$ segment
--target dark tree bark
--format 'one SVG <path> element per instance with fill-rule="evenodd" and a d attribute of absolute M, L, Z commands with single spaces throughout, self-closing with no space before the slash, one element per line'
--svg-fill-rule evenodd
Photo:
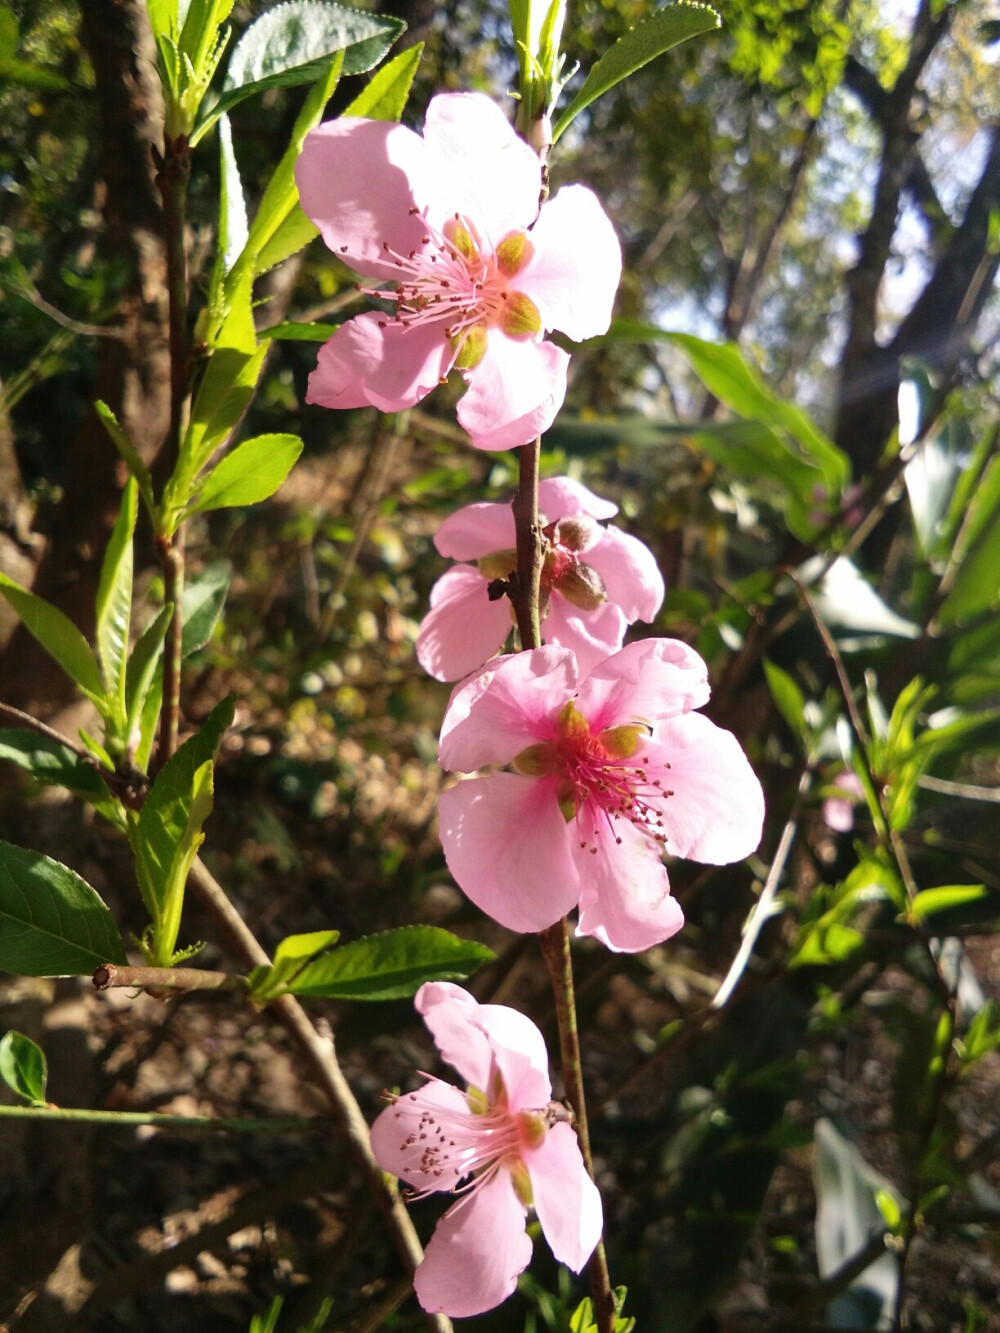
<path fill-rule="evenodd" d="M 857 476 L 867 474 L 878 461 L 896 422 L 901 359 L 915 355 L 930 365 L 946 389 L 968 345 L 997 271 L 997 256 L 988 255 L 989 213 L 1000 203 L 1000 129 L 993 127 L 987 161 L 961 222 L 954 229 L 949 225 L 919 153 L 920 134 L 915 128 L 919 78 L 951 21 L 953 5 L 936 14 L 932 0 L 922 0 L 915 22 L 907 63 L 891 92 L 883 89 L 874 76 L 856 61 L 849 61 L 845 78 L 882 132 L 882 154 L 869 225 L 860 240 L 859 258 L 848 276 L 849 328 L 842 359 L 835 438 L 852 458 Z M 881 345 L 876 338 L 879 294 L 890 257 L 904 190 L 909 192 L 931 226 L 937 257 L 933 275 L 890 341 Z"/>
<path fill-rule="evenodd" d="M 109 403 L 148 463 L 154 459 L 165 436 L 169 417 L 169 366 L 167 353 L 165 263 L 160 210 L 149 147 L 162 134 L 162 101 L 144 0 L 81 0 L 82 39 L 94 67 L 106 252 L 125 263 L 128 275 L 115 322 L 121 337 L 100 339 L 93 396 Z M 66 612 L 87 635 L 92 631 L 97 580 L 105 542 L 116 515 L 124 476 L 115 451 L 94 413 L 90 413 L 70 451 L 62 481 L 63 497 L 54 516 L 49 542 L 34 581 L 34 590 Z M 52 713 L 74 696 L 73 686 L 20 626 L 0 658 L 0 692 L 7 701 Z"/>

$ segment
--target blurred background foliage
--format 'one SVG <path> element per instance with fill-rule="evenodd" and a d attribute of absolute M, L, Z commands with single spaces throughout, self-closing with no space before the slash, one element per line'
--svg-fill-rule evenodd
<path fill-rule="evenodd" d="M 552 180 L 592 183 L 616 221 L 627 262 L 614 329 L 576 352 L 567 409 L 545 441 L 545 471 L 570 473 L 621 505 L 620 522 L 656 551 L 669 591 L 654 630 L 693 642 L 713 673 L 712 716 L 738 733 L 766 784 L 769 821 L 759 854 L 743 867 L 671 869 L 689 926 L 668 945 L 636 958 L 579 947 L 582 1026 L 614 1280 L 629 1285 L 628 1311 L 655 1333 L 832 1328 L 976 1332 L 996 1325 L 1000 1172 L 997 1165 L 1000 657 L 1000 458 L 998 452 L 1000 201 L 1000 18 L 989 0 L 722 0 L 720 32 L 680 47 L 591 106 L 559 144 Z M 448 691 L 422 676 L 412 650 L 430 587 L 444 566 L 431 545 L 436 522 L 460 503 L 510 495 L 514 459 L 472 452 L 454 424 L 452 385 L 397 422 L 303 405 L 316 344 L 277 338 L 243 432 L 298 431 L 306 455 L 273 504 L 197 521 L 188 558 L 207 580 L 232 578 L 214 637 L 189 660 L 184 702 L 192 724 L 229 692 L 238 697 L 237 724 L 225 747 L 208 856 L 266 943 L 289 927 L 362 932 L 417 919 L 483 935 L 502 959 L 474 982 L 480 997 L 515 1003 L 554 1029 L 533 948 L 480 920 L 450 885 L 433 829 L 436 730 Z M 154 466 L 164 419 L 162 245 L 146 147 L 158 105 L 136 0 L 13 0 L 0 16 L 0 569 L 36 586 L 87 628 L 87 595 L 121 485 L 89 404 L 106 397 Z M 278 1293 L 295 1295 L 280 1317 L 294 1329 L 336 1296 L 335 1327 L 361 1327 L 395 1260 L 369 1220 L 349 1245 L 352 1187 L 323 1169 L 307 1221 L 298 1200 L 267 1204 L 278 1169 L 307 1171 L 317 1144 L 206 1152 L 150 1145 L 142 1165 L 97 1135 L 56 1220 L 31 1211 L 41 1186 L 26 1166 L 7 1175 L 0 1245 L 19 1259 L 0 1304 L 15 1329 L 107 1329 L 240 1329 Z M 516 75 L 505 10 L 488 0 L 391 4 L 425 50 L 404 121 L 419 128 L 428 97 L 442 88 L 507 89 Z M 228 1044 L 214 1029 L 219 1009 L 176 1005 L 176 1063 L 154 1095 L 240 1110 L 242 1028 Z M 412 1066 L 419 1037 L 404 1005 L 328 1011 L 367 1109 Z M 261 1185 L 257 1240 L 204 1242 L 215 1268 L 184 1250 L 187 1287 L 148 1263 L 181 1205 L 201 1217 L 221 1182 Z M 156 1009 L 88 1017 L 92 1096 L 148 1106 L 140 1071 L 163 1041 Z M 268 276 L 258 327 L 354 310 L 353 278 L 317 242 Z M 115 853 L 82 815 L 31 803 L 5 767 L 2 833 L 100 866 L 114 901 Z M 249 197 L 258 197 L 286 141 L 302 95 L 279 88 L 233 111 L 235 147 Z M 579 1294 L 541 1248 L 516 1301 L 473 1327 L 566 1330 Z M 68 695 L 7 617 L 0 695 L 67 726 Z M 567 23 L 567 53 L 585 69 L 648 8 L 631 0 L 576 0 Z M 189 249 L 196 300 L 211 267 L 219 166 L 211 137 L 194 158 Z M 119 1169 L 103 1250 L 75 1213 Z M 74 1244 L 89 1258 L 72 1297 L 50 1279 Z M 228 1076 L 215 1081 L 183 1051 L 205 1047 Z M 413 1304 L 386 1316 L 385 1328 L 418 1328 Z M 122 1043 L 129 1048 L 128 1078 L 108 1072 Z M 236 4 L 237 30 L 268 6 Z M 355 96 L 347 80 L 330 113 Z M 429 1230 L 433 1204 L 413 1210 Z"/>

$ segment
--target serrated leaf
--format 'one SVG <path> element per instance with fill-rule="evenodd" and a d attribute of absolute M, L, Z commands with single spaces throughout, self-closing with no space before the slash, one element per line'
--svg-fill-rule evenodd
<path fill-rule="evenodd" d="M 400 53 L 377 70 L 363 90 L 344 111 L 343 116 L 398 122 L 402 116 L 424 47 L 422 41 Z"/>
<path fill-rule="evenodd" d="M 35 1105 L 46 1105 L 47 1064 L 45 1054 L 34 1041 L 21 1033 L 10 1030 L 0 1040 L 0 1077 L 16 1095 Z"/>
<path fill-rule="evenodd" d="M 179 926 L 181 905 L 188 871 L 201 840 L 201 827 L 212 807 L 212 763 L 223 734 L 233 720 L 234 702 L 230 697 L 215 707 L 197 734 L 185 742 L 167 762 L 157 776 L 131 831 L 130 841 L 136 860 L 136 869 L 142 894 L 153 921 L 157 965 L 170 966 Z"/>
<path fill-rule="evenodd" d="M 191 138 L 196 143 L 216 119 L 242 100 L 270 88 L 296 86 L 321 77 L 334 53 L 344 51 L 343 74 L 361 74 L 377 65 L 405 28 L 404 22 L 393 17 L 349 9 L 325 0 L 288 0 L 261 15 L 246 31 L 234 47 L 225 79 L 225 89 L 215 106 L 203 115 Z"/>
<path fill-rule="evenodd" d="M 296 254 L 312 241 L 319 234 L 319 230 L 305 214 L 297 201 L 256 256 L 254 271 L 259 275 L 268 272 L 286 259 Z M 293 336 L 277 334 L 273 330 L 261 331 L 259 336 L 263 338 L 286 337 Z M 288 323 L 276 327 L 289 328 Z"/>
<path fill-rule="evenodd" d="M 232 576 L 231 566 L 221 560 L 208 565 L 196 577 L 186 584 L 181 601 L 183 617 L 182 642 L 182 656 L 187 657 L 205 646 L 211 638 L 225 602 Z"/>
<path fill-rule="evenodd" d="M 60 610 L 24 588 L 0 571 L 0 592 L 6 596 L 28 630 L 87 696 L 101 708 L 104 703 L 104 692 L 98 665 L 93 653 L 80 631 Z"/>
<path fill-rule="evenodd" d="M 718 14 L 707 6 L 679 0 L 656 11 L 626 32 L 592 67 L 583 85 L 557 120 L 553 132 L 553 142 L 557 141 L 575 117 L 600 96 L 658 56 L 686 40 L 718 28 L 720 21 Z"/>
<path fill-rule="evenodd" d="M 228 272 L 233 267 L 246 244 L 249 234 L 249 224 L 244 193 L 232 139 L 232 125 L 228 116 L 222 115 L 219 121 L 220 171 L 219 231 L 218 241 L 224 271 Z"/>
<path fill-rule="evenodd" d="M 287 321 L 262 330 L 260 336 L 264 339 L 269 339 L 290 341 L 325 342 L 336 332 L 339 326 L 324 323 L 310 322 L 299 323 Z"/>
<path fill-rule="evenodd" d="M 439 927 L 409 926 L 373 935 L 350 943 L 309 963 L 295 978 L 290 988 L 293 994 L 357 1000 L 384 1000 L 410 997 L 427 980 L 461 980 L 495 956 L 486 946 L 459 938 Z"/>
<path fill-rule="evenodd" d="M 173 613 L 173 604 L 165 604 L 146 627 L 136 642 L 127 664 L 125 688 L 125 711 L 130 731 L 138 727 L 146 697 L 161 663 L 163 646 Z"/>
<path fill-rule="evenodd" d="M 2 729 L 0 733 L 0 759 L 10 761 L 41 783 L 64 787 L 100 810 L 102 814 L 117 821 L 114 803 L 97 766 L 84 762 L 68 748 L 53 739 L 30 730 Z"/>
<path fill-rule="evenodd" d="M 68 867 L 36 851 L 0 842 L 0 971 L 33 976 L 55 976 L 87 974 L 104 962 L 126 963 L 126 957 L 121 938 L 111 913 L 95 891 Z"/>
<path fill-rule="evenodd" d="M 299 962 L 312 957 L 316 954 L 330 948 L 339 939 L 340 931 L 331 929 L 316 931 L 285 937 L 277 946 L 274 953 L 274 961 L 276 965 L 290 961 Z"/>
<path fill-rule="evenodd" d="M 97 400 L 94 405 L 95 410 L 111 440 L 114 444 L 136 482 L 150 516 L 155 518 L 156 506 L 151 475 L 133 443 L 120 425 L 111 409 L 103 401 Z"/>
<path fill-rule="evenodd" d="M 288 434 L 275 434 L 256 437 L 241 444 L 221 460 L 208 476 L 203 487 L 188 509 L 189 514 L 258 503 L 274 494 L 283 483 L 302 451 L 303 443 L 299 437 Z"/>
<path fill-rule="evenodd" d="M 250 996 L 257 1004 L 264 1004 L 286 991 L 294 978 L 312 958 L 328 949 L 336 943 L 341 933 L 337 930 L 324 930 L 286 937 L 276 948 L 272 966 L 262 965 L 253 969 L 250 975 Z"/>
<path fill-rule="evenodd" d="M 101 568 L 96 599 L 96 636 L 99 661 L 108 698 L 112 705 L 109 733 L 115 733 L 120 746 L 124 746 L 126 676 L 128 657 L 133 584 L 133 538 L 138 509 L 138 492 L 135 480 L 130 477 L 123 492 L 118 516 L 107 546 Z"/>

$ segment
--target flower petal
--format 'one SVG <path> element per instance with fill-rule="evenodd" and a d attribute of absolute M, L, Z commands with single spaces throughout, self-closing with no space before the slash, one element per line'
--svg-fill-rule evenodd
<path fill-rule="evenodd" d="M 440 1110 L 447 1116 L 468 1116 L 469 1108 L 465 1094 L 455 1087 L 433 1078 L 424 1087 L 403 1096 L 380 1113 L 372 1125 L 370 1132 L 372 1150 L 381 1168 L 419 1190 L 428 1188 L 428 1177 L 426 1171 L 414 1170 L 413 1134 L 424 1113 Z M 443 1158 L 434 1166 L 439 1175 L 435 1175 L 433 1187 L 444 1191 L 454 1188 L 468 1171 L 462 1168 L 460 1157 L 453 1164 Z"/>
<path fill-rule="evenodd" d="M 597 520 L 608 519 L 618 512 L 618 506 L 598 496 L 581 484 L 568 477 L 556 477 L 540 480 L 538 491 L 539 508 L 543 511 L 548 522 L 555 522 L 564 517 L 583 513 Z"/>
<path fill-rule="evenodd" d="M 481 1006 L 466 990 L 452 983 L 434 982 L 424 984 L 417 992 L 414 1002 L 434 1040 L 443 1060 L 452 1065 L 467 1083 L 483 1090 L 487 1089 L 493 1060 L 493 1053 L 489 1039 L 477 1019 Z M 463 1108 L 469 1109 L 462 1095 Z"/>
<path fill-rule="evenodd" d="M 615 528 L 607 528 L 598 542 L 586 551 L 585 560 L 602 576 L 609 601 L 620 606 L 629 624 L 639 619 L 649 623 L 654 619 L 662 603 L 665 592 L 664 582 L 655 558 L 647 546 L 636 538 Z"/>
<path fill-rule="evenodd" d="M 625 617 L 616 605 L 606 602 L 592 611 L 584 611 L 574 608 L 557 593 L 553 592 L 549 600 L 548 611 L 542 624 L 542 631 L 545 641 L 574 651 L 581 675 L 594 669 L 609 656 L 617 652 L 621 647 L 627 625 Z"/>
<path fill-rule="evenodd" d="M 518 447 L 532 441 L 552 424 L 564 400 L 569 355 L 549 342 L 518 342 L 496 329 L 490 329 L 484 358 L 468 375 L 470 387 L 458 403 L 457 414 L 459 422 L 472 438 L 474 447 L 492 451 Z"/>
<path fill-rule="evenodd" d="M 348 117 L 327 122 L 307 135 L 294 171 L 303 210 L 319 229 L 325 244 L 353 269 L 367 276 L 396 280 L 399 272 L 383 251 L 383 242 L 401 255 L 419 247 L 425 230 L 423 220 L 409 211 L 437 199 L 436 162 L 428 153 L 419 135 L 395 123 Z"/>
<path fill-rule="evenodd" d="M 543 1231 L 556 1260 L 579 1273 L 599 1242 L 603 1226 L 603 1214 L 600 1193 L 586 1170 L 575 1133 L 569 1124 L 556 1123 L 524 1159 L 531 1180 L 534 1205 Z"/>
<path fill-rule="evenodd" d="M 761 786 L 736 738 L 700 714 L 693 713 L 659 722 L 653 732 L 654 747 L 669 758 L 669 786 L 674 792 L 659 806 L 669 853 L 711 864 L 727 864 L 748 857 L 760 843 L 765 804 Z"/>
<path fill-rule="evenodd" d="M 446 572 L 433 586 L 430 597 L 431 609 L 422 621 L 415 653 L 422 667 L 434 678 L 444 681 L 461 679 L 482 666 L 500 650 L 511 629 L 510 605 L 506 598 L 490 602 L 487 592 L 487 581 L 470 565 L 458 565 Z"/>
<path fill-rule="evenodd" d="M 528 1017 L 506 1005 L 479 1005 L 473 1021 L 487 1035 L 496 1065 L 503 1077 L 509 1108 L 513 1113 L 522 1110 L 537 1110 L 548 1105 L 552 1095 L 547 1049 L 541 1032 Z"/>
<path fill-rule="evenodd" d="M 579 894 L 579 875 L 569 851 L 569 830 L 557 803 L 553 779 L 530 779 L 504 772 L 466 781 L 442 793 L 438 805 L 440 835 L 448 866 L 457 884 L 478 907 L 508 929 L 523 932 L 540 930 L 552 924 L 573 907 Z"/>
<path fill-rule="evenodd" d="M 424 126 L 424 143 L 439 162 L 442 179 L 447 180 L 450 210 L 463 212 L 493 249 L 511 231 L 527 228 L 536 218 L 541 188 L 541 167 L 535 152 L 517 135 L 498 104 L 479 92 L 436 95 L 429 103 Z"/>
<path fill-rule="evenodd" d="M 695 651 L 678 639 L 648 638 L 629 644 L 593 670 L 581 684 L 578 694 L 578 706 L 595 730 L 636 721 L 651 725 L 660 720 L 702 706 L 710 695 L 707 667 Z"/>
<path fill-rule="evenodd" d="M 442 556 L 464 561 L 472 561 L 501 550 L 514 548 L 516 539 L 512 510 L 510 504 L 476 503 L 462 507 L 444 519 L 434 536 L 434 545 Z"/>
<path fill-rule="evenodd" d="M 501 657 L 455 689 L 445 713 L 439 741 L 438 763 L 451 771 L 472 772 L 489 764 L 504 765 L 531 744 L 555 738 L 557 712 L 573 694 L 577 677 L 576 661 L 569 651 L 553 646 Z"/>
<path fill-rule="evenodd" d="M 310 374 L 306 402 L 332 408 L 346 408 L 371 405 L 385 412 L 395 412 L 414 405 L 429 393 L 448 372 L 456 354 L 438 325 L 430 324 L 407 328 L 394 323 L 387 315 L 372 310 L 345 322 L 320 349 L 317 368 Z"/>
<path fill-rule="evenodd" d="M 674 935 L 683 926 L 683 912 L 670 893 L 667 872 L 660 859 L 658 845 L 627 820 L 619 820 L 609 829 L 601 813 L 590 823 L 581 823 L 581 837 L 571 847 L 580 872 L 581 890 L 577 935 L 594 935 L 614 951 L 634 952 L 646 949 Z M 585 809 L 578 818 L 578 823 L 593 817 Z"/>
<path fill-rule="evenodd" d="M 621 249 L 613 227 L 595 194 L 583 185 L 564 186 L 544 207 L 531 233 L 534 253 L 526 268 L 517 275 L 517 286 L 537 305 L 545 329 L 559 329 L 575 342 L 604 333 L 608 329 L 621 274 Z"/>
<path fill-rule="evenodd" d="M 524 1228 L 525 1208 L 515 1193 L 509 1172 L 501 1169 L 488 1181 L 458 1201 L 439 1222 L 414 1277 L 414 1289 L 422 1309 L 455 1317 L 472 1316 L 496 1307 L 514 1291 L 518 1277 L 531 1260 L 532 1246 Z"/>

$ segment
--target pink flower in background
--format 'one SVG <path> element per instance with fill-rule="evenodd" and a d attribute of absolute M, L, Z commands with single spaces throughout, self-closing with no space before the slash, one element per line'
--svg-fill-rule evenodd
<path fill-rule="evenodd" d="M 462 1318 L 489 1310 L 510 1296 L 533 1251 L 525 1229 L 526 1209 L 532 1203 L 555 1258 L 579 1273 L 600 1239 L 603 1221 L 600 1196 L 583 1163 L 575 1132 L 552 1105 L 547 1055 L 540 1031 L 526 1016 L 504 1006 L 478 1004 L 464 989 L 448 983 L 427 983 L 416 993 L 415 1002 L 442 1056 L 469 1084 L 466 1092 L 433 1077 L 419 1090 L 400 1097 L 374 1121 L 371 1132 L 372 1148 L 381 1167 L 402 1179 L 420 1196 L 445 1190 L 460 1196 L 438 1224 L 415 1275 L 414 1288 L 424 1310 Z"/>
<path fill-rule="evenodd" d="M 512 765 L 515 771 L 471 779 L 443 792 L 439 802 L 440 834 L 449 868 L 458 885 L 484 912 L 514 931 L 539 931 L 579 905 L 578 935 L 595 935 L 614 950 L 637 951 L 669 938 L 683 925 L 682 911 L 672 897 L 661 852 L 718 865 L 741 860 L 759 845 L 764 810 L 762 789 L 735 737 L 694 711 L 710 697 L 706 665 L 681 641 L 651 638 L 629 645 L 582 678 L 573 651 L 551 646 L 500 658 L 456 688 L 443 721 L 438 760 L 446 768 L 468 773 L 488 765 Z"/>
<path fill-rule="evenodd" d="M 295 171 L 302 206 L 332 250 L 376 284 L 369 294 L 395 303 L 395 313 L 368 312 L 347 321 L 321 349 L 306 401 L 347 409 L 368 404 L 390 413 L 419 402 L 455 367 L 470 384 L 458 407 L 458 419 L 478 448 L 497 450 L 524 445 L 550 426 L 564 399 L 568 354 L 542 338 L 545 330 L 557 328 L 576 341 L 605 332 L 621 273 L 621 251 L 610 222 L 591 190 L 568 185 L 539 210 L 540 161 L 491 100 L 478 93 L 438 95 L 429 104 L 422 137 L 395 123 L 348 117 L 325 123 L 308 135 Z"/>
<path fill-rule="evenodd" d="M 834 832 L 847 833 L 853 829 L 855 805 L 865 800 L 864 789 L 860 779 L 853 771 L 847 770 L 838 776 L 830 795 L 823 802 L 822 810 L 824 821 Z"/>
<path fill-rule="evenodd" d="M 618 508 L 567 477 L 543 480 L 539 486 L 539 505 L 548 543 L 542 575 L 542 634 L 545 641 L 573 649 L 582 674 L 620 648 L 627 625 L 638 619 L 652 621 L 662 602 L 665 586 L 651 551 L 637 539 L 614 528 L 602 528 L 596 520 L 613 517 Z M 482 503 L 465 506 L 444 520 L 433 540 L 440 554 L 465 562 L 449 570 L 434 585 L 417 644 L 417 657 L 427 672 L 440 680 L 456 680 L 477 669 L 501 648 L 513 625 L 507 597 L 491 601 L 487 590 L 491 579 L 506 578 L 516 566 L 514 519 L 509 504 Z"/>

